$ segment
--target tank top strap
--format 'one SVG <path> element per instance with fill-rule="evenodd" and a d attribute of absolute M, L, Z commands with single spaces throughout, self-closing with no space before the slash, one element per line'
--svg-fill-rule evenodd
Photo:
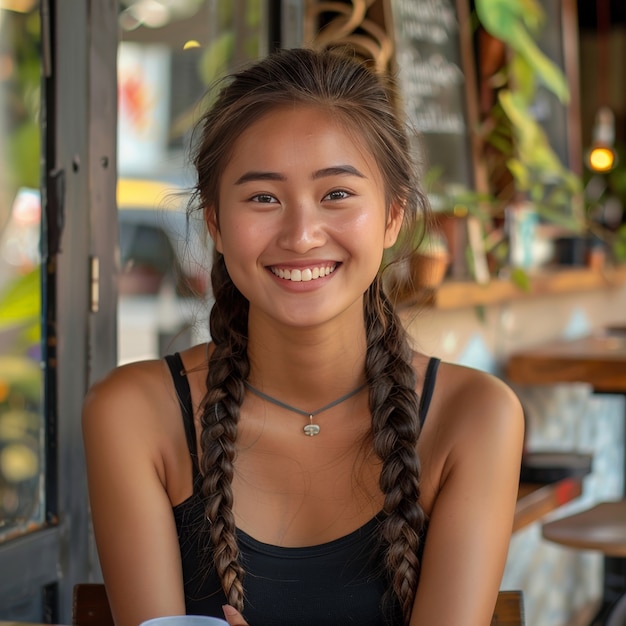
<path fill-rule="evenodd" d="M 164 357 L 169 369 L 172 377 L 180 407 L 187 442 L 192 462 L 192 475 L 194 490 L 196 490 L 200 476 L 197 451 L 197 443 L 194 422 L 194 415 L 191 397 L 191 391 L 182 360 L 178 352 Z"/>
<path fill-rule="evenodd" d="M 419 411 L 420 427 L 423 427 L 432 398 L 435 386 L 440 359 L 435 357 L 431 357 L 428 363 L 424 379 L 423 387 L 419 405 Z"/>

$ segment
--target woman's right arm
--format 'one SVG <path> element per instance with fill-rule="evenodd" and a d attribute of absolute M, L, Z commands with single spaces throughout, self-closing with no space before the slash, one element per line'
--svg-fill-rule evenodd
<path fill-rule="evenodd" d="M 168 400 L 162 362 L 148 362 L 128 365 L 117 369 L 90 390 L 85 400 L 82 417 L 89 495 L 96 543 L 111 608 L 117 626 L 137 626 L 142 620 L 161 615 L 185 614 L 185 609 L 179 547 L 172 509 L 165 487 L 164 438 L 167 432 L 163 416 Z"/>

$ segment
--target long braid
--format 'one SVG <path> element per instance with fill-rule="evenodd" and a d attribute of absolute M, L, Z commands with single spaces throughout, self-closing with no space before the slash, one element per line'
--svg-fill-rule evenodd
<path fill-rule="evenodd" d="M 425 515 L 418 503 L 420 465 L 416 450 L 416 445 L 419 432 L 419 403 L 415 388 L 415 376 L 411 361 L 411 352 L 404 329 L 382 290 L 380 279 L 376 279 L 366 294 L 364 308 L 368 345 L 366 360 L 366 374 L 370 387 L 370 407 L 372 415 L 372 427 L 373 447 L 382 464 L 379 486 L 385 497 L 384 504 L 385 518 L 380 527 L 380 535 L 386 550 L 385 563 L 392 587 L 402 609 L 405 625 L 409 622 L 419 576 L 418 550 L 421 532 L 425 523 Z"/>
<path fill-rule="evenodd" d="M 233 506 L 232 480 L 234 471 L 235 443 L 241 406 L 244 395 L 244 382 L 249 372 L 249 363 L 247 355 L 247 337 L 248 303 L 232 283 L 221 255 L 216 255 L 211 274 L 215 303 L 211 311 L 210 324 L 211 334 L 215 347 L 210 359 L 206 383 L 207 389 L 201 420 L 202 428 L 201 440 L 203 452 L 200 465 L 203 478 L 201 490 L 206 503 L 205 514 L 209 524 L 209 536 L 213 551 L 213 562 L 228 602 L 239 610 L 243 610 L 243 569 L 239 561 L 239 550 L 236 539 Z"/>

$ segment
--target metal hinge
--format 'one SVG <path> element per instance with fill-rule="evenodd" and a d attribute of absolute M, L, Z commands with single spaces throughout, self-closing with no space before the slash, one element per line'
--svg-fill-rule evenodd
<path fill-rule="evenodd" d="M 90 310 L 93 314 L 99 311 L 99 278 L 100 274 L 99 265 L 99 257 L 93 255 L 90 259 Z"/>

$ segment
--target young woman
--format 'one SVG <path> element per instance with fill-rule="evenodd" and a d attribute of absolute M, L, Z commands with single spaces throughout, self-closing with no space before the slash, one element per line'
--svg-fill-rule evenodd
<path fill-rule="evenodd" d="M 211 277 L 215 299 L 210 321 L 211 341 L 162 360 L 124 365 L 94 386 L 85 400 L 83 425 L 94 528 L 106 587 L 117 626 L 134 626 L 153 616 L 189 613 L 225 616 L 231 625 L 356 625 L 484 626 L 490 622 L 506 558 L 518 485 L 523 433 L 522 411 L 513 393 L 497 378 L 412 351 L 383 287 L 380 269 L 384 251 L 394 245 L 400 229 L 427 217 L 427 204 L 416 183 L 407 139 L 392 87 L 355 60 L 334 52 L 282 51 L 233 76 L 203 120 L 195 157 L 197 193 L 216 251 Z"/>

